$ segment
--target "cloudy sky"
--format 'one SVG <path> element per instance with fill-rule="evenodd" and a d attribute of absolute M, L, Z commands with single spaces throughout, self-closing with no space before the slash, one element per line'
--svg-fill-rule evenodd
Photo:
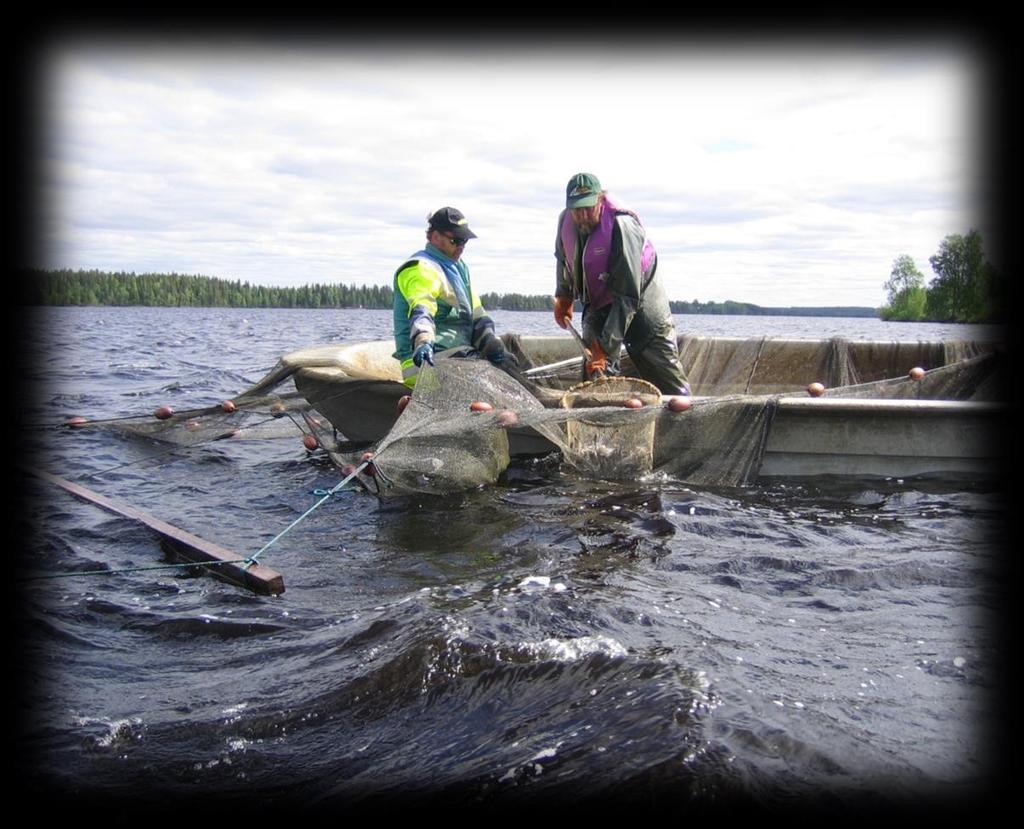
<path fill-rule="evenodd" d="M 614 197 L 638 210 L 659 252 L 659 271 L 673 300 L 750 301 L 768 306 L 880 305 L 894 258 L 907 253 L 930 279 L 929 259 L 945 236 L 983 227 L 985 189 L 979 93 L 986 80 L 979 55 L 955 41 L 886 42 L 865 48 L 851 43 L 712 44 L 668 37 L 654 44 L 582 49 L 552 40 L 513 47 L 501 43 L 427 48 L 347 41 L 263 45 L 229 41 L 165 42 L 71 39 L 49 48 L 39 92 L 43 124 L 38 267 L 190 273 L 283 287 L 319 282 L 389 285 L 397 263 L 421 246 L 427 213 L 446 204 L 463 210 L 478 235 L 466 252 L 478 292 L 551 293 L 555 224 L 569 176 L 580 171 L 594 172 Z"/>

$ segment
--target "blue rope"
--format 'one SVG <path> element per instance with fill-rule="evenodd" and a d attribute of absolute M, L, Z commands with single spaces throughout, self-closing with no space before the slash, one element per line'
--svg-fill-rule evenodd
<path fill-rule="evenodd" d="M 286 534 L 311 514 L 336 493 L 342 490 L 342 488 L 360 472 L 373 461 L 366 460 L 345 478 L 329 490 L 316 490 L 314 494 L 324 493 L 320 499 L 249 558 L 247 560 L 249 566 L 256 563 L 257 558 L 278 541 Z"/>
<path fill-rule="evenodd" d="M 324 494 L 320 499 L 254 554 L 250 557 L 218 561 L 167 564 L 85 571 L 74 571 L 26 576 L 26 580 L 37 580 L 99 575 L 112 575 L 117 573 L 197 567 L 217 566 L 225 564 L 245 564 L 246 569 L 258 563 L 257 558 L 335 494 L 343 489 L 345 485 L 373 461 L 367 459 L 349 475 L 329 490 L 315 490 L 315 494 Z"/>

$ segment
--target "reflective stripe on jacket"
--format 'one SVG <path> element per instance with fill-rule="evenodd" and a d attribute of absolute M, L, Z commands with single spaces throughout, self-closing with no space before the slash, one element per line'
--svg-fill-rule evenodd
<path fill-rule="evenodd" d="M 433 343 L 436 351 L 459 347 L 476 347 L 487 330 L 493 333 L 493 322 L 488 316 L 471 286 L 469 268 L 463 263 L 452 260 L 429 244 L 426 249 L 415 254 L 400 266 L 394 275 L 394 336 L 396 348 L 394 356 L 402 365 L 404 382 L 412 387 L 417 369 L 411 360 L 417 346 L 425 342 Z"/>

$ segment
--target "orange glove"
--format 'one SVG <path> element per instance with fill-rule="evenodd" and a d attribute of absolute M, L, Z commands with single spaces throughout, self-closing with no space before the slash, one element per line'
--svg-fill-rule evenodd
<path fill-rule="evenodd" d="M 567 322 L 572 320 L 574 299 L 569 296 L 554 296 L 554 317 L 557 324 L 563 329 L 567 328 Z"/>
<path fill-rule="evenodd" d="M 586 370 L 588 377 L 595 375 L 602 376 L 607 370 L 608 364 L 607 355 L 599 342 L 595 339 L 590 345 L 591 359 L 586 362 Z"/>

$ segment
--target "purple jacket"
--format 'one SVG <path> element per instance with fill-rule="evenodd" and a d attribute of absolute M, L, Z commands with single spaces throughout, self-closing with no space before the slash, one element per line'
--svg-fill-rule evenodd
<path fill-rule="evenodd" d="M 617 215 L 630 214 L 642 225 L 636 213 L 624 206 L 616 204 L 606 194 L 604 204 L 599 222 L 585 242 L 581 261 L 585 286 L 587 304 L 594 309 L 602 308 L 614 300 L 607 282 L 614 227 Z M 581 293 L 582 281 L 574 271 L 577 259 L 577 232 L 570 213 L 566 209 L 559 232 L 565 256 L 564 265 L 577 294 Z M 641 260 L 641 267 L 645 277 L 655 259 L 655 250 L 653 244 L 645 234 Z"/>

